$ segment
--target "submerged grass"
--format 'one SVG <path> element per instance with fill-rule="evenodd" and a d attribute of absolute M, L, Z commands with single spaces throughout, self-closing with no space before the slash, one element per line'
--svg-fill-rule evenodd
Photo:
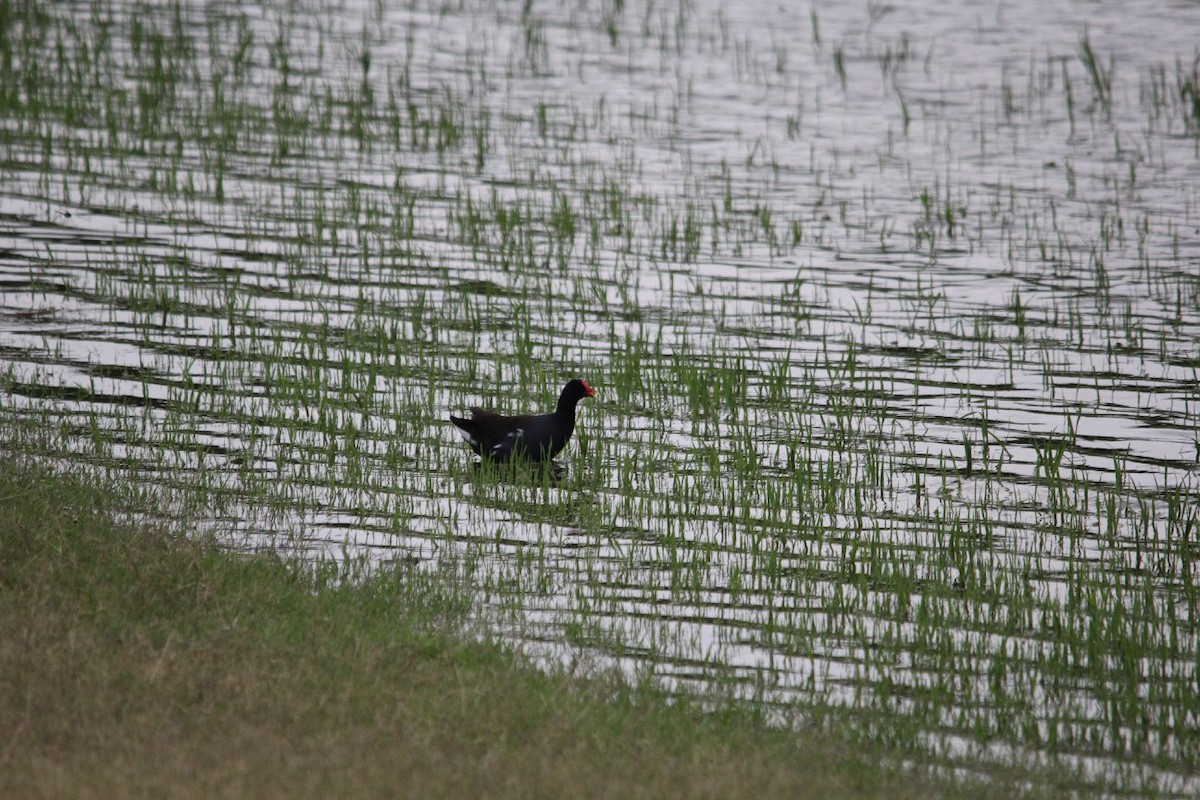
<path fill-rule="evenodd" d="M 601 674 L 586 679 L 532 670 L 507 648 L 464 635 L 466 604 L 447 575 L 428 576 L 403 565 L 361 576 L 344 566 L 302 564 L 267 555 L 235 555 L 199 538 L 114 522 L 111 490 L 6 456 L 0 462 L 0 717 L 0 793 L 7 797 L 376 797 L 794 797 L 837 798 L 966 796 L 965 788 L 931 782 L 884 767 L 885 753 L 850 749 L 821 736 L 773 730 L 751 710 L 726 704 L 714 712 Z"/>

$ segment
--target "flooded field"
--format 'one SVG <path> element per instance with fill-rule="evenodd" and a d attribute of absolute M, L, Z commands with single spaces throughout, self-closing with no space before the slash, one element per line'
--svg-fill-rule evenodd
<path fill-rule="evenodd" d="M 1176 795 L 1200 793 L 1200 135 L 1200 7 L 1184 3 L 816 4 L 783 14 L 778 4 L 465 2 L 145 5 L 99 0 L 85 4 L 0 4 L 0 419 L 29 421 L 13 445 L 93 468 L 180 501 L 140 511 L 195 519 L 238 544 L 441 570 L 476 596 L 481 623 L 548 663 L 613 666 L 684 689 L 758 702 L 782 723 L 818 725 L 829 716 L 921 763 L 977 773 L 1049 764 L 1083 791 Z M 547 411 L 571 377 L 596 386 L 557 472 L 480 470 L 446 418 L 471 406 Z"/>

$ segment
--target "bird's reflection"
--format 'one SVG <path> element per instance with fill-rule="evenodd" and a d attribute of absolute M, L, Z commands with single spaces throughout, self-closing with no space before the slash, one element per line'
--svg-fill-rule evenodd
<path fill-rule="evenodd" d="M 515 459 L 510 461 L 495 463 L 489 460 L 477 460 L 472 463 L 470 469 L 473 476 L 487 476 L 502 482 L 525 485 L 547 483 L 558 488 L 564 482 L 568 474 L 567 467 L 552 460 L 534 461 Z"/>

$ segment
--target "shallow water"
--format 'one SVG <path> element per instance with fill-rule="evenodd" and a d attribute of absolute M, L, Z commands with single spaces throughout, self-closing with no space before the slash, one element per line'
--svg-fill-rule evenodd
<path fill-rule="evenodd" d="M 1109 790 L 1193 792 L 1200 751 L 1196 469 L 1200 448 L 1200 109 L 1193 5 L 1040 3 L 812 7 L 783 15 L 775 4 L 535 5 L 494 11 L 489 4 L 261 8 L 224 6 L 144 11 L 115 2 L 23 14 L 6 27 L 0 213 L 0 405 L 38 422 L 59 454 L 155 485 L 196 490 L 188 510 L 218 529 L 324 556 L 399 560 L 454 572 L 477 594 L 482 620 L 545 660 L 611 664 L 697 688 L 729 687 L 787 719 L 817 720 L 826 701 L 850 714 L 863 734 L 976 771 L 1007 760 L 1064 765 Z M 476 469 L 444 417 L 477 402 L 511 411 L 551 406 L 561 384 L 578 373 L 601 390 L 600 402 L 584 403 L 562 475 L 497 479 Z"/>

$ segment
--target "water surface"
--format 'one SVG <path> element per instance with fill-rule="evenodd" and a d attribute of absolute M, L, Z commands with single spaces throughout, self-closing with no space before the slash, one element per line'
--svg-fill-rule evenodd
<path fill-rule="evenodd" d="M 807 725 L 838 708 L 862 734 L 943 764 L 980 770 L 1009 761 L 1067 766 L 1108 791 L 1192 793 L 1200 750 L 1196 468 L 1200 445 L 1200 133 L 1199 10 L 1189 4 L 1039 3 L 814 6 L 791 11 L 773 3 L 571 4 L 201 5 L 162 10 L 117 1 L 14 10 L 4 29 L 0 169 L 0 408 L 38 423 L 56 454 L 153 486 L 189 490 L 188 514 L 250 546 L 296 547 L 316 557 L 393 559 L 454 574 L 477 595 L 481 621 L 550 663 L 609 664 L 699 690 L 730 690 Z M 511 411 L 551 407 L 562 383 L 580 374 L 602 392 L 585 405 L 561 475 L 497 479 L 476 469 L 445 417 L 476 403 Z"/>

